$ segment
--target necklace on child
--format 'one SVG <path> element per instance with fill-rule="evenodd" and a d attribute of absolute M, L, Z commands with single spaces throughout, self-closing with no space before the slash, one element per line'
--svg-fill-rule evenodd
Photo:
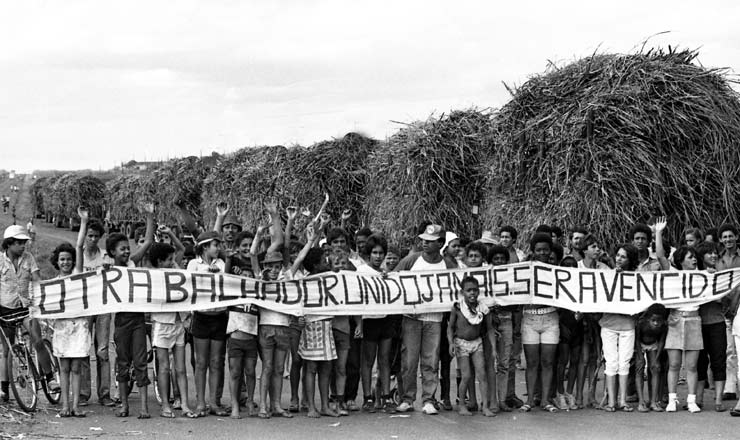
<path fill-rule="evenodd" d="M 468 322 L 472 325 L 477 325 L 481 323 L 485 315 L 489 313 L 490 309 L 484 305 L 480 303 L 476 303 L 474 309 L 473 309 L 462 299 L 460 307 L 461 312 Z"/>

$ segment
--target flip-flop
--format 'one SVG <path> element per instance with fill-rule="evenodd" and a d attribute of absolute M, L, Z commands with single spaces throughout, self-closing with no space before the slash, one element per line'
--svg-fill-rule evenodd
<path fill-rule="evenodd" d="M 544 406 L 543 409 L 544 410 L 551 413 L 556 413 L 559 411 L 557 407 L 551 404 L 548 404 Z"/>
<path fill-rule="evenodd" d="M 621 407 L 620 406 L 620 410 L 624 412 L 633 412 L 634 410 L 634 408 L 629 405 L 625 405 Z"/>
<path fill-rule="evenodd" d="M 519 409 L 520 412 L 530 412 L 532 408 L 529 404 L 523 404 Z"/>
<path fill-rule="evenodd" d="M 615 412 L 616 410 L 616 408 L 612 406 L 608 405 L 605 406 L 600 409 L 602 409 L 606 412 Z"/>
<path fill-rule="evenodd" d="M 163 418 L 175 418 L 175 416 L 173 412 L 171 411 L 160 411 L 159 416 Z"/>
<path fill-rule="evenodd" d="M 198 418 L 198 415 L 191 411 L 184 411 L 181 415 L 181 417 L 186 418 Z"/>
<path fill-rule="evenodd" d="M 257 415 L 259 416 L 257 417 L 263 419 L 267 419 L 271 418 L 271 416 L 268 412 L 260 411 L 259 411 Z"/>
<path fill-rule="evenodd" d="M 650 410 L 644 403 L 640 403 L 637 408 L 637 411 L 643 413 L 649 412 Z"/>
<path fill-rule="evenodd" d="M 730 411 L 730 415 L 733 417 L 740 417 L 740 409 L 737 409 L 735 408 Z"/>
<path fill-rule="evenodd" d="M 285 418 L 293 418 L 293 416 L 290 412 L 283 410 L 278 411 L 274 412 L 275 415 Z"/>
<path fill-rule="evenodd" d="M 288 410 L 292 413 L 298 413 L 299 411 L 299 405 L 296 403 L 291 403 Z"/>
<path fill-rule="evenodd" d="M 209 410 L 210 415 L 213 415 L 221 417 L 225 417 L 230 415 L 230 409 L 226 410 L 228 409 L 221 407 L 214 407 Z"/>

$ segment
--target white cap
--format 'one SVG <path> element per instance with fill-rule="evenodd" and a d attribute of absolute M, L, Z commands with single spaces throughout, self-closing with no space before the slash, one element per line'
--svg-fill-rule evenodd
<path fill-rule="evenodd" d="M 27 233 L 26 228 L 20 225 L 11 225 L 5 229 L 4 234 L 4 239 L 12 238 L 20 240 L 31 240 L 30 236 Z"/>

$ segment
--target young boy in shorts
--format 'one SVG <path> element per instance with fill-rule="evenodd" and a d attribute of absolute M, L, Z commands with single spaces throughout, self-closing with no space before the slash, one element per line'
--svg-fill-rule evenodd
<path fill-rule="evenodd" d="M 667 309 L 661 304 L 653 304 L 642 314 L 636 325 L 635 348 L 635 360 L 636 370 L 635 379 L 639 403 L 638 412 L 646 412 L 650 410 L 657 412 L 664 412 L 663 408 L 659 405 L 659 400 L 662 394 L 660 388 L 661 368 L 660 355 L 663 351 L 667 334 Z M 646 365 L 648 369 L 649 387 L 649 396 L 644 395 L 643 382 L 643 376 Z M 648 407 L 646 396 L 651 399 Z"/>
<path fill-rule="evenodd" d="M 473 415 L 464 403 L 465 393 L 471 380 L 471 372 L 470 361 L 474 363 L 483 396 L 488 396 L 488 381 L 484 359 L 483 338 L 489 333 L 494 331 L 489 310 L 486 306 L 478 302 L 479 286 L 477 279 L 470 277 L 466 277 L 461 281 L 463 299 L 453 305 L 450 316 L 450 320 L 447 331 L 447 336 L 450 349 L 450 356 L 457 356 L 462 376 L 458 394 L 460 402 L 458 411 L 460 415 Z M 482 413 L 488 417 L 495 416 L 485 401 L 482 407 Z"/>

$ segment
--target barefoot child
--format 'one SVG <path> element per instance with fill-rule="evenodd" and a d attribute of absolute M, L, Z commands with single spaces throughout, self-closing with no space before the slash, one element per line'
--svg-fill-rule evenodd
<path fill-rule="evenodd" d="M 465 393 L 471 380 L 470 360 L 474 364 L 478 380 L 481 385 L 481 396 L 488 396 L 488 381 L 484 363 L 483 342 L 482 338 L 486 336 L 486 331 L 492 332 L 491 315 L 487 307 L 478 303 L 479 289 L 478 280 L 472 277 L 466 277 L 461 281 L 463 299 L 453 305 L 448 326 L 447 333 L 451 356 L 457 356 L 462 376 L 458 394 L 460 402 L 458 411 L 460 415 L 472 415 L 464 403 Z M 495 415 L 485 403 L 481 411 L 484 415 L 490 417 Z"/>
<path fill-rule="evenodd" d="M 303 374 L 303 384 L 308 407 L 307 417 L 317 418 L 322 416 L 339 417 L 338 413 L 329 406 L 329 391 L 332 363 L 337 358 L 337 354 L 332 327 L 332 316 L 306 315 L 306 325 L 301 335 L 298 353 L 305 363 Z M 321 273 L 329 269 L 323 260 L 323 251 L 319 248 L 313 248 L 318 236 L 310 225 L 307 229 L 307 242 L 297 257 L 289 273 L 291 277 L 299 268 L 302 263 L 310 275 Z M 321 406 L 318 412 L 315 405 L 315 387 L 317 374 L 318 378 Z"/>
<path fill-rule="evenodd" d="M 59 358 L 61 373 L 61 395 L 62 407 L 58 417 L 85 417 L 85 413 L 79 409 L 79 401 L 81 362 L 88 354 L 91 347 L 91 343 L 88 317 L 60 319 L 54 321 L 53 348 L 54 356 Z M 59 277 L 64 277 L 82 271 L 82 247 L 85 235 L 81 226 L 77 244 L 77 252 L 69 243 L 62 243 L 53 251 L 51 259 L 52 265 L 59 270 Z M 71 410 L 69 400 L 70 384 L 72 393 L 72 401 Z M 81 216 L 83 226 L 86 221 L 86 211 L 85 217 Z"/>
<path fill-rule="evenodd" d="M 144 313 L 138 312 L 118 312 L 115 316 L 115 325 L 114 338 L 116 349 L 117 379 L 119 386 L 122 405 L 116 416 L 121 417 L 129 417 L 129 389 L 130 369 L 133 364 L 136 383 L 139 388 L 140 404 L 139 420 L 151 418 L 148 409 L 148 397 L 147 388 L 150 383 L 147 372 L 147 352 L 146 329 Z M 106 241 L 106 249 L 109 256 L 113 261 L 113 266 L 135 267 L 134 261 L 141 261 L 153 241 L 154 231 L 154 204 L 148 203 L 143 206 L 147 218 L 145 240 L 135 253 L 131 254 L 128 237 L 119 233 L 110 234 Z"/>
<path fill-rule="evenodd" d="M 667 324 L 666 320 L 668 313 L 665 307 L 661 304 L 652 304 L 639 318 L 636 327 L 635 362 L 636 368 L 635 379 L 639 403 L 638 412 L 646 412 L 650 410 L 663 413 L 663 409 L 659 403 L 661 395 L 660 391 L 661 365 L 659 357 L 664 348 L 667 332 Z M 644 395 L 643 375 L 647 363 L 649 386 L 649 396 Z M 646 396 L 651 399 L 648 408 Z"/>

